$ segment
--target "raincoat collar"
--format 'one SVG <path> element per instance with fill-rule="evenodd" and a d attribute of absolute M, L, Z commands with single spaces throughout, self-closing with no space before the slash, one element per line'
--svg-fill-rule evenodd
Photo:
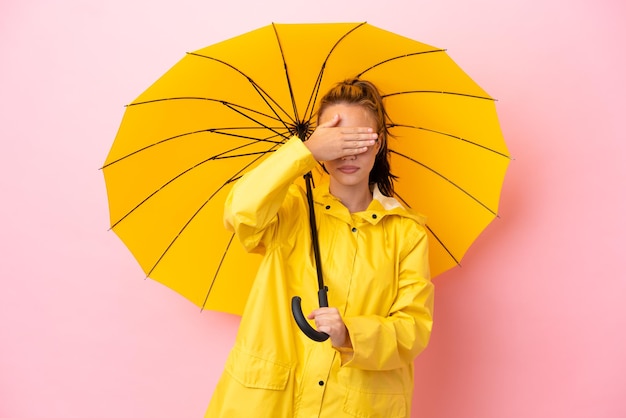
<path fill-rule="evenodd" d="M 320 207 L 329 214 L 343 220 L 347 223 L 351 223 L 353 218 L 360 218 L 365 221 L 374 225 L 381 221 L 386 216 L 399 216 L 412 219 L 422 225 L 426 224 L 426 217 L 410 209 L 406 208 L 395 198 L 386 196 L 381 193 L 377 185 L 374 186 L 373 193 L 373 200 L 365 211 L 357 212 L 351 214 L 338 198 L 332 195 L 329 190 L 329 182 L 325 181 L 316 187 L 313 193 L 316 206 Z"/>

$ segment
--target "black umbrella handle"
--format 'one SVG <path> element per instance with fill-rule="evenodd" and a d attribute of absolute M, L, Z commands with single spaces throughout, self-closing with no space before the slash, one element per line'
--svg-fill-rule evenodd
<path fill-rule="evenodd" d="M 309 323 L 303 313 L 301 305 L 301 298 L 295 295 L 292 299 L 292 313 L 297 324 L 303 333 L 312 340 L 319 342 L 323 342 L 329 338 L 328 334 L 315 330 Z M 328 307 L 327 293 L 327 289 L 326 288 L 318 290 L 319 306 L 322 307 Z"/>
<path fill-rule="evenodd" d="M 312 194 L 312 175 L 309 171 L 305 176 L 307 192 L 307 201 L 309 208 L 309 219 L 312 242 L 312 246 L 314 251 L 315 260 L 318 282 L 318 298 L 320 307 L 329 307 L 327 295 L 328 288 L 324 285 L 323 276 L 321 265 L 321 259 L 315 217 L 314 204 Z M 328 339 L 330 335 L 315 330 L 309 323 L 302 312 L 301 303 L 301 298 L 295 295 L 292 299 L 292 313 L 297 324 L 303 333 L 311 339 L 318 342 L 322 342 Z"/>

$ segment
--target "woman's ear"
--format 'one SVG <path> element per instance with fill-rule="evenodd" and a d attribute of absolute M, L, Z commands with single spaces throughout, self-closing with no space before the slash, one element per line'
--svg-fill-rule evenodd
<path fill-rule="evenodd" d="M 376 147 L 376 154 L 378 157 L 381 153 L 383 149 L 383 145 L 382 145 L 384 140 L 385 139 L 381 138 L 380 133 L 379 136 L 375 143 L 374 147 Z"/>

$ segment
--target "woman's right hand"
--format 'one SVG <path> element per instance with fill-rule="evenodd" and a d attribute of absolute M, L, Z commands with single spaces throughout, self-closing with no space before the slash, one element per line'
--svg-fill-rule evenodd
<path fill-rule="evenodd" d="M 317 161 L 329 161 L 348 156 L 361 154 L 367 151 L 369 147 L 375 145 L 378 135 L 372 128 L 366 127 L 352 127 L 340 126 L 341 118 L 340 114 L 335 114 L 331 119 L 326 122 L 320 124 L 313 133 L 304 143 Z"/>

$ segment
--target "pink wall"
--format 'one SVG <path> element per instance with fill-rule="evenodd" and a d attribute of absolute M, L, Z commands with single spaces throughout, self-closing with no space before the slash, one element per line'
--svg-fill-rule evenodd
<path fill-rule="evenodd" d="M 531 0 L 438 1 L 392 0 L 365 5 L 355 1 L 317 1 L 311 10 L 294 0 L 206 2 L 183 0 L 174 2 L 113 0 L 109 2 L 5 0 L 0 7 L 0 220 L 0 418 L 202 417 L 236 330 L 238 317 L 199 310 L 177 295 L 144 277 L 133 258 L 108 227 L 106 196 L 100 168 L 116 132 L 125 105 L 181 57 L 183 53 L 273 22 L 366 21 L 376 25 L 446 49 L 496 99 L 503 129 L 515 161 L 510 166 L 501 203 L 501 215 L 476 242 L 460 267 L 437 279 L 436 323 L 431 345 L 417 361 L 414 418 L 626 417 L 626 336 L 626 280 L 624 276 L 626 149 L 623 124 L 626 64 L 623 51 L 625 8 L 623 1 Z"/>

